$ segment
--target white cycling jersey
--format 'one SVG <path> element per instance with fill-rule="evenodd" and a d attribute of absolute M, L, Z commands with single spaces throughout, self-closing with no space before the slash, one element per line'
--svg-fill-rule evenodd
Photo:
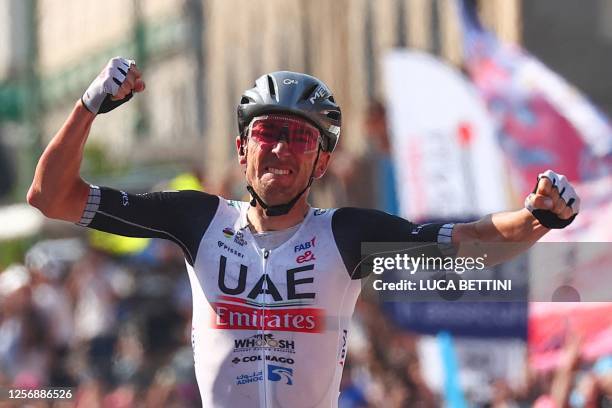
<path fill-rule="evenodd" d="M 378 211 L 354 209 L 311 209 L 295 233 L 284 243 L 270 251 L 259 247 L 247 224 L 248 203 L 227 200 L 200 192 L 169 192 L 135 195 L 111 189 L 92 186 L 87 207 L 79 224 L 122 235 L 166 238 L 176 242 L 184 251 L 192 291 L 193 305 L 192 341 L 196 375 L 204 407 L 336 407 L 347 348 L 348 327 L 360 289 L 360 243 L 366 241 L 393 241 L 449 241 L 452 227 L 435 224 L 419 226 Z"/>
<path fill-rule="evenodd" d="M 193 327 L 193 344 L 197 377 L 204 406 L 252 407 L 336 407 L 346 348 L 348 326 L 360 288 L 360 281 L 350 279 L 334 241 L 331 228 L 332 211 L 310 210 L 297 232 L 285 243 L 271 251 L 259 248 L 247 224 L 248 203 L 221 200 L 218 210 L 200 244 L 199 255 L 193 267 L 188 264 L 194 304 Z"/>

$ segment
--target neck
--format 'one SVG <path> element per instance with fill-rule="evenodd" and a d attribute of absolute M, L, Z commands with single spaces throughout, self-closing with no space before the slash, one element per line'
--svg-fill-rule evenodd
<path fill-rule="evenodd" d="M 258 232 L 281 230 L 286 229 L 301 223 L 304 219 L 310 207 L 306 200 L 306 192 L 296 203 L 290 211 L 284 215 L 268 217 L 261 206 L 249 207 L 247 214 L 248 220 L 254 230 Z"/>

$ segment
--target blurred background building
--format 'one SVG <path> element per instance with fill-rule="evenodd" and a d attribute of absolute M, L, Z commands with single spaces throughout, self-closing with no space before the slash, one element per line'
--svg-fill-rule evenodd
<path fill-rule="evenodd" d="M 255 78 L 268 71 L 284 69 L 308 72 L 320 77 L 333 89 L 344 113 L 343 146 L 351 151 L 363 149 L 363 118 L 370 99 L 383 97 L 380 61 L 384 52 L 393 47 L 412 47 L 436 54 L 455 64 L 460 62 L 460 39 L 457 20 L 451 0 L 310 1 L 294 0 L 217 1 L 195 0 L 141 0 L 96 2 L 40 0 L 3 0 L 0 4 L 2 39 L 0 55 L 0 133 L 18 177 L 11 201 L 20 201 L 32 175 L 34 163 L 45 144 L 58 128 L 78 97 L 108 59 L 116 55 L 133 57 L 145 74 L 148 86 L 145 94 L 120 111 L 96 120 L 88 146 L 90 152 L 97 149 L 112 158 L 114 166 L 135 168 L 134 164 L 181 165 L 188 163 L 203 167 L 212 178 L 222 177 L 234 155 L 232 138 L 236 134 L 235 109 L 241 91 L 251 86 Z M 520 36 L 520 1 L 483 1 L 483 16 L 504 38 L 515 42 Z M 141 171 L 142 182 L 151 183 L 150 179 Z"/>

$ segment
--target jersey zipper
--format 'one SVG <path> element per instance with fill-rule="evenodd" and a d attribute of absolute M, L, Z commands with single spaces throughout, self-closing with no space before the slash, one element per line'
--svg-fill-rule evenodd
<path fill-rule="evenodd" d="M 266 352 L 267 344 L 265 340 L 265 336 L 266 330 L 265 331 L 266 311 L 267 311 L 266 306 L 268 299 L 268 280 L 266 279 L 263 286 L 263 296 L 260 326 L 261 327 L 260 332 L 264 345 L 261 349 L 260 353 L 261 357 L 261 363 L 263 378 L 262 385 L 260 388 L 260 407 L 267 407 L 268 394 L 268 384 L 266 358 Z M 265 249 L 264 248 L 262 260 L 262 267 L 263 275 L 267 276 L 267 265 L 271 250 Z"/>

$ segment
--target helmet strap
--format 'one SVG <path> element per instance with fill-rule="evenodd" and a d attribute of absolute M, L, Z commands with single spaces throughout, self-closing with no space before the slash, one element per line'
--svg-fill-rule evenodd
<path fill-rule="evenodd" d="M 319 145 L 317 154 L 309 180 L 305 188 L 300 192 L 290 201 L 284 204 L 270 206 L 263 201 L 251 186 L 247 184 L 246 190 L 250 193 L 251 197 L 250 205 L 255 208 L 258 203 L 265 211 L 267 217 L 286 215 L 290 211 L 307 189 L 311 186 L 314 179 L 314 174 L 321 150 Z"/>

